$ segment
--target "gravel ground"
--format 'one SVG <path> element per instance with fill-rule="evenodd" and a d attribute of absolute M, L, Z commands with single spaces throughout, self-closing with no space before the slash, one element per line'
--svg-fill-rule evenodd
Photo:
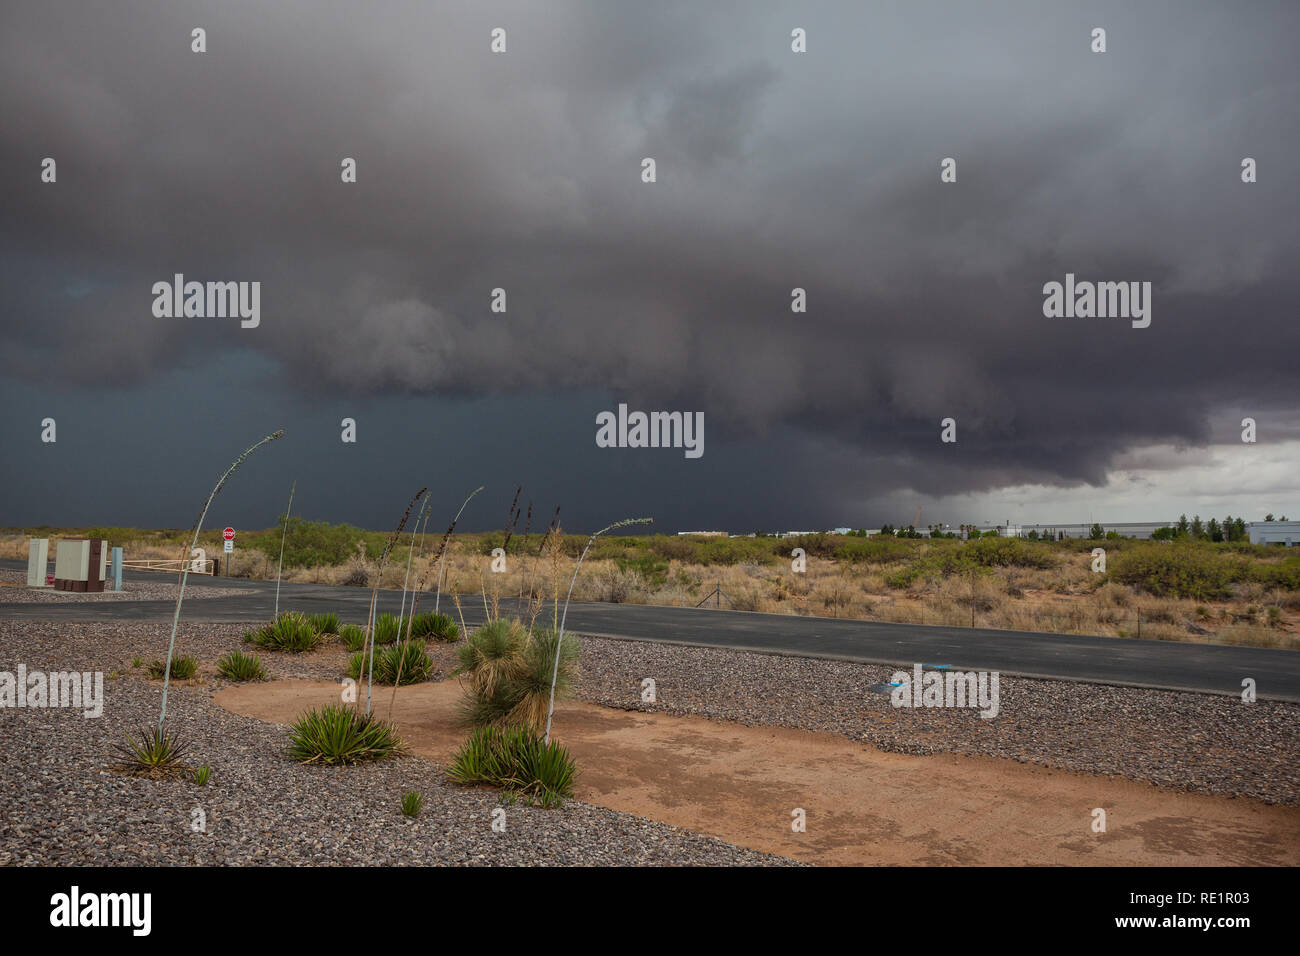
<path fill-rule="evenodd" d="M 148 581 L 123 581 L 123 592 L 107 590 L 95 593 L 61 592 L 51 588 L 38 589 L 26 587 L 26 572 L 0 569 L 0 603 L 57 603 L 129 600 L 176 600 L 178 583 L 170 580 Z M 207 587 L 198 588 L 186 587 L 185 600 L 235 596 L 246 593 L 245 589 L 235 588 Z"/>
<path fill-rule="evenodd" d="M 13 670 L 19 660 L 31 670 L 97 669 L 106 671 L 104 717 L 89 720 L 73 709 L 4 709 L 0 715 L 0 864 L 155 865 L 304 865 L 795 865 L 794 861 L 738 847 L 676 827 L 571 800 L 558 810 L 505 805 L 506 832 L 492 831 L 493 810 L 504 804 L 496 791 L 451 785 L 437 764 L 414 756 L 358 767 L 305 767 L 283 757 L 287 737 L 283 727 L 229 713 L 211 702 L 211 694 L 226 683 L 215 674 L 215 658 L 242 645 L 243 625 L 182 625 L 176 648 L 201 659 L 199 678 L 172 684 L 167 723 L 191 743 L 190 764 L 210 764 L 214 776 L 204 788 L 189 780 L 145 781 L 105 769 L 124 734 L 155 722 L 161 687 L 129 666 L 136 655 L 146 660 L 164 656 L 170 625 L 107 623 L 69 625 L 0 621 L 0 670 Z M 332 643 L 314 654 L 259 653 L 272 678 L 340 678 L 348 654 L 342 644 Z M 402 792 L 415 789 L 426 800 L 419 818 L 409 820 L 399 811 Z M 451 665 L 454 648 L 434 647 L 440 678 Z M 203 810 L 206 831 L 193 832 L 194 809 Z"/>
<path fill-rule="evenodd" d="M 893 708 L 889 696 L 868 689 L 891 678 L 893 667 L 587 637 L 583 639 L 582 674 L 574 687 L 578 697 L 608 706 L 837 733 L 887 751 L 909 754 L 948 753 L 1000 757 L 1085 773 L 1121 776 L 1175 789 L 1254 798 L 1274 804 L 1300 805 L 1300 705 L 1270 700 L 1247 705 L 1240 698 L 1000 676 L 998 716 L 983 720 L 975 710 Z M 641 703 L 641 679 L 655 679 L 657 703 Z"/>

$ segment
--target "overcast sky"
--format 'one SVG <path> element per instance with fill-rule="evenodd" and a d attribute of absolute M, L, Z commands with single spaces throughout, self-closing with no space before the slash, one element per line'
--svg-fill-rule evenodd
<path fill-rule="evenodd" d="M 448 515 L 481 483 L 467 527 L 500 526 L 516 486 L 547 515 L 558 504 L 573 531 L 632 515 L 654 515 L 658 529 L 797 529 L 920 522 L 1164 520 L 1189 515 L 1300 513 L 1300 207 L 1291 160 L 1300 155 L 1300 7 L 1293 3 L 569 3 L 9 3 L 0 12 L 0 524 L 188 526 L 214 480 L 244 447 L 279 426 L 286 438 L 259 451 L 221 494 L 213 523 L 270 526 L 295 479 L 298 514 L 380 528 L 394 524 L 413 491 L 427 484 Z M 260 281 L 261 325 L 246 330 L 234 319 L 154 317 L 152 286 L 178 272 L 195 281 Z M 596 414 L 623 402 L 633 409 L 704 412 L 706 450 L 596 448 Z M 1153 283 L 1151 323 L 1043 316 L 1043 284 L 1078 279 Z M 791 288 L 807 289 L 808 312 L 791 313 Z M 357 419 L 357 443 L 339 441 L 343 417 Z M 342 158 L 357 159 L 357 183 L 340 182 Z M 1240 442 L 1244 416 L 1257 420 L 1258 443 Z M 507 30 L 507 53 L 489 51 L 492 28 Z M 1258 183 L 1241 182 L 1242 158 L 1258 161 Z M 957 420 L 957 442 L 940 442 L 941 419 Z M 939 181 L 944 157 L 957 160 L 957 182 Z M 793 28 L 806 29 L 808 53 L 791 52 Z M 657 183 L 641 182 L 642 158 L 656 159 Z M 1106 53 L 1090 51 L 1093 27 L 1106 28 Z M 508 312 L 489 310 L 495 287 L 507 290 Z M 191 52 L 193 28 L 207 30 L 207 53 Z M 57 182 L 41 182 L 43 158 L 57 160 Z M 57 442 L 40 441 L 45 417 L 57 420 Z"/>

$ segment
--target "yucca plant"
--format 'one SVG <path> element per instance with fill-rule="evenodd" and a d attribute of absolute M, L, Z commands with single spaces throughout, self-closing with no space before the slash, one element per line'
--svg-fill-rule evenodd
<path fill-rule="evenodd" d="M 360 651 L 366 642 L 366 635 L 364 629 L 354 624 L 343 624 L 338 632 L 338 636 L 345 644 L 348 650 L 355 652 Z"/>
<path fill-rule="evenodd" d="M 409 791 L 404 793 L 401 799 L 401 806 L 402 812 L 405 816 L 414 818 L 418 816 L 422 808 L 423 802 L 423 797 L 418 791 Z"/>
<path fill-rule="evenodd" d="M 377 683 L 389 685 L 408 685 L 428 680 L 434 668 L 434 662 L 428 654 L 424 640 L 414 640 L 386 646 L 376 653 L 374 664 L 374 679 Z M 362 651 L 352 655 L 349 661 L 348 676 L 355 680 L 360 680 L 368 661 Z"/>
<path fill-rule="evenodd" d="M 198 660 L 192 656 L 173 657 L 171 664 L 171 676 L 176 679 L 183 680 L 192 678 L 197 671 Z M 148 665 L 147 671 L 150 678 L 155 679 L 166 679 L 166 661 L 156 660 Z"/>
<path fill-rule="evenodd" d="M 331 765 L 350 764 L 383 759 L 403 753 L 405 749 L 392 724 L 344 705 L 330 704 L 305 712 L 290 728 L 289 756 L 299 762 Z"/>
<path fill-rule="evenodd" d="M 527 638 L 527 633 L 518 620 L 499 618 L 474 631 L 458 649 L 458 663 L 452 672 L 453 676 L 469 676 L 471 689 L 492 697 L 499 687 L 505 683 Z"/>
<path fill-rule="evenodd" d="M 475 729 L 450 764 L 447 773 L 453 781 L 464 784 L 485 784 L 502 788 L 512 795 L 549 807 L 557 806 L 572 796 L 576 774 L 576 765 L 567 750 L 555 742 L 545 742 L 541 734 L 528 728 L 487 726 Z"/>
<path fill-rule="evenodd" d="M 211 775 L 211 767 L 205 764 L 195 770 L 193 775 L 195 783 L 200 786 L 204 786 L 209 782 Z"/>
<path fill-rule="evenodd" d="M 337 614 L 331 613 L 324 613 L 309 616 L 309 620 L 311 624 L 320 635 L 338 635 L 340 624 Z"/>
<path fill-rule="evenodd" d="M 459 629 L 451 617 L 447 615 L 433 612 L 423 612 L 415 615 L 411 621 L 410 636 L 414 638 L 422 638 L 441 643 L 452 643 L 458 640 L 460 636 Z"/>
<path fill-rule="evenodd" d="M 151 729 L 141 729 L 138 736 L 127 734 L 125 746 L 119 744 L 116 751 L 126 759 L 119 769 L 140 775 L 165 776 L 189 772 L 183 761 L 189 746 L 177 736 L 158 726 Z"/>
<path fill-rule="evenodd" d="M 284 613 L 268 624 L 264 625 L 256 631 L 246 633 L 244 640 L 266 650 L 295 652 L 296 653 L 315 650 L 321 642 L 321 635 L 306 616 L 298 612 L 290 611 Z"/>
<path fill-rule="evenodd" d="M 403 630 L 404 622 L 402 618 L 394 616 L 386 612 L 379 615 L 375 622 L 374 633 L 374 643 L 378 645 L 390 645 L 397 641 Z"/>
<path fill-rule="evenodd" d="M 239 682 L 265 680 L 266 676 L 261 660 L 256 655 L 244 654 L 238 651 L 231 651 L 218 660 L 217 666 L 220 674 L 228 680 Z"/>
<path fill-rule="evenodd" d="M 580 653 L 580 644 L 574 635 L 567 633 L 561 643 L 557 631 L 543 628 L 530 635 L 517 620 L 499 619 L 475 631 L 458 650 L 458 663 L 452 675 L 469 678 L 461 708 L 462 718 L 473 725 L 514 724 L 541 730 L 547 718 L 553 675 L 558 696 L 563 696 L 569 690 Z M 561 646 L 560 661 L 556 662 L 556 645 Z"/>
<path fill-rule="evenodd" d="M 562 698 L 568 695 L 577 666 L 581 649 L 578 639 L 571 633 L 564 635 L 561 642 L 559 632 L 548 628 L 533 631 L 520 654 L 509 679 L 514 698 L 511 709 L 503 718 L 506 723 L 519 724 L 541 730 L 548 714 L 553 674 L 556 697 Z M 558 663 L 555 658 L 557 645 L 561 650 Z"/>

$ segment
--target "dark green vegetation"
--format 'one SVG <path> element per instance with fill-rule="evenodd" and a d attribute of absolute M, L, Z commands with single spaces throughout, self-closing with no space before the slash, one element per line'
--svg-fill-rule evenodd
<path fill-rule="evenodd" d="M 218 660 L 218 671 L 222 677 L 232 681 L 241 682 L 265 680 L 266 676 L 261 660 L 255 655 L 250 654 L 246 655 L 238 651 L 231 651 Z"/>
<path fill-rule="evenodd" d="M 503 789 L 512 800 L 518 796 L 546 807 L 555 807 L 573 795 L 576 766 L 567 750 L 554 741 L 545 743 L 541 734 L 527 728 L 487 726 L 475 729 L 448 768 L 448 775 L 453 781 L 464 784 L 485 784 Z"/>
<path fill-rule="evenodd" d="M 404 749 L 393 725 L 347 705 L 326 705 L 303 713 L 290 729 L 289 757 L 303 763 L 320 763 L 328 765 L 350 764 L 383 759 L 400 754 Z"/>
<path fill-rule="evenodd" d="M 406 685 L 426 681 L 431 677 L 434 667 L 432 659 L 426 651 L 425 640 L 413 638 L 410 642 L 404 641 L 375 649 L 373 678 L 376 683 L 391 685 L 397 684 Z M 368 672 L 369 660 L 369 649 L 353 654 L 349 661 L 348 674 L 353 680 L 359 680 Z"/>
<path fill-rule="evenodd" d="M 307 617 L 297 612 L 283 612 L 278 618 L 255 631 L 246 633 L 243 640 L 266 650 L 292 652 L 296 653 L 315 650 L 321 643 L 322 635 Z"/>
<path fill-rule="evenodd" d="M 180 680 L 191 679 L 197 671 L 198 660 L 191 656 L 178 656 L 173 658 L 171 666 L 171 678 Z M 150 678 L 158 680 L 165 679 L 166 661 L 156 660 L 148 665 L 147 672 Z"/>
<path fill-rule="evenodd" d="M 130 773 L 148 776 L 170 776 L 188 772 L 183 760 L 188 748 L 176 735 L 158 727 L 140 730 L 137 735 L 127 735 L 124 746 L 119 744 L 116 749 L 125 761 L 117 768 Z"/>

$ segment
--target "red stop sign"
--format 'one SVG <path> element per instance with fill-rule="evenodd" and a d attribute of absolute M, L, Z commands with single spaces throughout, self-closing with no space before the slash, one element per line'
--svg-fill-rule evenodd
<path fill-rule="evenodd" d="M 226 527 L 223 532 L 223 539 L 229 541 L 233 541 L 235 537 L 235 530 L 230 527 Z"/>

